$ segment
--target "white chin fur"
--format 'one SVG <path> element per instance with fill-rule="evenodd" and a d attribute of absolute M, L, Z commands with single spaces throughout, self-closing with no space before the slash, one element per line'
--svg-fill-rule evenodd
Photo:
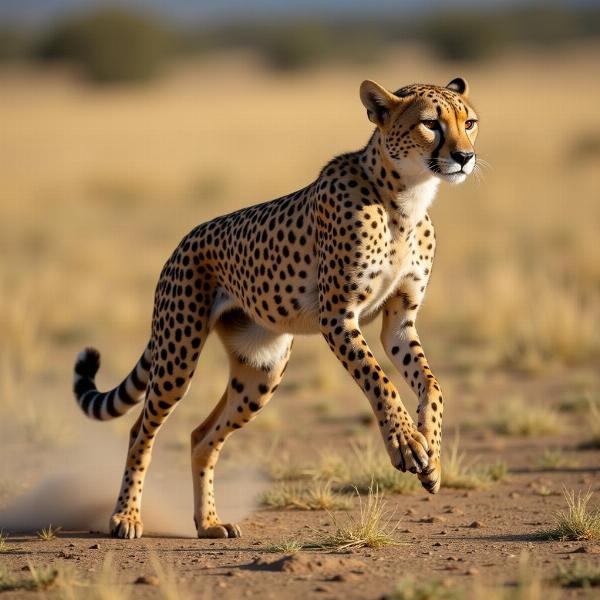
<path fill-rule="evenodd" d="M 467 173 L 460 171 L 462 172 L 450 173 L 441 173 L 437 175 L 444 181 L 453 184 L 458 184 L 463 183 L 467 176 Z"/>

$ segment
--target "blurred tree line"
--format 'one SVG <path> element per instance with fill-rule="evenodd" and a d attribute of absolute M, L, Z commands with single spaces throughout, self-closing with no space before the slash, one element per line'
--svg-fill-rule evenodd
<path fill-rule="evenodd" d="M 473 8 L 438 11 L 411 18 L 366 18 L 333 22 L 320 19 L 175 26 L 156 15 L 122 8 L 104 8 L 82 13 L 33 32 L 0 24 L 0 61 L 25 60 L 40 62 L 60 61 L 74 63 L 86 78 L 95 83 L 127 82 L 145 80 L 156 76 L 169 61 L 185 55 L 203 55 L 229 48 L 244 48 L 257 52 L 274 69 L 290 70 L 310 67 L 325 61 L 367 62 L 375 59 L 388 45 L 415 40 L 429 46 L 441 60 L 482 60 L 515 45 L 555 46 L 573 41 L 600 37 L 600 8 L 591 6 L 567 7 L 532 5 L 491 10 Z"/>

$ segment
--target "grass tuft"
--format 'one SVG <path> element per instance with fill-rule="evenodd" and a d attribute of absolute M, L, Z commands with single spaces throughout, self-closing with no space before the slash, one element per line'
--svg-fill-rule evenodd
<path fill-rule="evenodd" d="M 593 493 L 589 491 L 585 493 L 564 490 L 564 495 L 568 508 L 555 514 L 554 521 L 555 519 L 554 528 L 543 532 L 543 536 L 548 539 L 571 540 L 600 540 L 600 509 L 596 508 L 591 510 L 587 508 Z"/>
<path fill-rule="evenodd" d="M 417 581 L 414 577 L 408 576 L 400 580 L 392 593 L 384 595 L 382 600 L 465 600 L 465 591 L 461 588 L 452 587 L 446 582 L 434 580 L 432 581 Z"/>
<path fill-rule="evenodd" d="M 321 538 L 304 547 L 308 548 L 329 549 L 341 550 L 361 548 L 365 547 L 376 548 L 399 545 L 393 534 L 397 528 L 397 524 L 392 524 L 393 514 L 388 510 L 382 495 L 378 489 L 371 487 L 365 501 L 358 491 L 356 492 L 359 500 L 359 514 L 357 518 L 349 514 L 344 522 L 339 522 L 335 516 L 330 513 L 330 517 L 335 530 L 333 534 L 323 534 Z"/>
<path fill-rule="evenodd" d="M 585 449 L 600 449 L 600 409 L 597 405 L 590 403 L 589 406 L 589 413 L 586 419 L 589 432 L 589 438 L 580 446 Z"/>
<path fill-rule="evenodd" d="M 351 447 L 353 456 L 346 462 L 347 468 L 345 475 L 345 481 L 341 482 L 342 487 L 349 490 L 353 489 L 364 494 L 370 494 L 374 488 L 383 492 L 398 494 L 412 493 L 422 488 L 417 477 L 412 474 L 399 471 L 392 466 L 389 459 L 385 453 L 377 449 L 370 438 L 367 439 L 359 443 L 353 443 Z"/>
<path fill-rule="evenodd" d="M 287 538 L 289 539 L 284 539 L 277 543 L 267 547 L 264 549 L 268 552 L 290 554 L 294 554 L 303 549 L 303 545 L 299 542 L 291 538 Z"/>
<path fill-rule="evenodd" d="M 7 553 L 11 551 L 12 550 L 9 544 L 6 543 L 7 540 L 9 536 L 9 534 L 3 530 L 0 530 L 0 553 Z"/>
<path fill-rule="evenodd" d="M 16 578 L 12 575 L 4 568 L 0 569 L 0 592 L 9 591 L 37 591 L 46 590 L 54 585 L 58 577 L 58 570 L 50 568 L 36 568 L 30 565 L 30 576 L 22 578 Z"/>
<path fill-rule="evenodd" d="M 555 574 L 554 581 L 563 587 L 578 588 L 587 588 L 600 586 L 600 566 L 592 564 L 585 563 L 578 561 L 565 566 L 560 566 Z"/>
<path fill-rule="evenodd" d="M 315 481 L 306 485 L 300 482 L 292 483 L 283 483 L 272 489 L 264 492 L 260 495 L 259 500 L 262 505 L 271 508 L 283 508 L 301 510 L 348 510 L 351 506 L 351 500 L 333 491 L 330 482 L 323 482 Z"/>
<path fill-rule="evenodd" d="M 457 433 L 449 451 L 448 457 L 444 459 L 442 471 L 442 487 L 457 489 L 481 489 L 486 487 L 495 482 L 501 481 L 507 477 L 507 469 L 506 464 L 500 461 L 487 465 L 477 465 L 473 463 L 468 463 L 464 452 L 459 452 L 459 437 Z"/>
<path fill-rule="evenodd" d="M 544 470 L 552 470 L 566 468 L 573 468 L 579 465 L 578 460 L 568 456 L 560 449 L 550 450 L 552 449 L 546 449 L 536 462 L 537 467 Z"/>
<path fill-rule="evenodd" d="M 47 528 L 43 528 L 37 532 L 37 537 L 41 540 L 46 541 L 50 541 L 56 538 L 57 533 L 63 528 L 59 527 L 53 527 L 51 523 Z"/>
<path fill-rule="evenodd" d="M 560 420 L 557 412 L 552 407 L 525 403 L 519 399 L 513 399 L 505 404 L 502 408 L 499 415 L 494 424 L 498 433 L 505 435 L 509 435 L 533 437 L 554 434 L 560 432 Z"/>
<path fill-rule="evenodd" d="M 351 458 L 341 456 L 335 452 L 327 451 L 322 452 L 319 458 L 315 463 L 306 465 L 294 465 L 286 456 L 278 458 L 276 462 L 272 461 L 268 468 L 272 479 L 279 481 L 295 481 L 304 480 L 329 481 L 334 491 L 367 493 L 373 484 L 381 491 L 399 494 L 414 492 L 421 488 L 420 482 L 413 474 L 403 473 L 393 468 L 386 454 L 376 448 L 371 439 L 367 439 L 352 443 L 350 447 Z"/>
<path fill-rule="evenodd" d="M 167 563 L 166 566 L 162 563 L 158 555 L 153 553 L 150 557 L 152 565 L 159 582 L 160 599 L 169 600 L 182 600 L 191 596 L 179 587 L 177 583 L 177 574 L 172 564 Z"/>

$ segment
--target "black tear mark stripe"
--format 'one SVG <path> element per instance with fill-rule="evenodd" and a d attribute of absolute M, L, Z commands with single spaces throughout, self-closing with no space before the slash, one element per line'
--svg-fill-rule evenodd
<path fill-rule="evenodd" d="M 432 152 L 430 160 L 430 168 L 435 172 L 439 172 L 440 170 L 438 162 L 439 157 L 439 153 L 445 142 L 445 137 L 441 125 L 437 124 L 436 130 L 439 134 L 439 141 L 437 146 Z M 438 117 L 441 117 L 441 109 L 438 105 L 436 108 Z"/>

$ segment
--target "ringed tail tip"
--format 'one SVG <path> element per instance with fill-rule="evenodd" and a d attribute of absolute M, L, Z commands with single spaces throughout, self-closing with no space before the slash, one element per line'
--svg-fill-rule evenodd
<path fill-rule="evenodd" d="M 93 379 L 99 370 L 100 364 L 100 354 L 98 350 L 92 347 L 87 347 L 78 354 L 75 366 L 75 373 L 81 377 L 88 379 Z"/>

